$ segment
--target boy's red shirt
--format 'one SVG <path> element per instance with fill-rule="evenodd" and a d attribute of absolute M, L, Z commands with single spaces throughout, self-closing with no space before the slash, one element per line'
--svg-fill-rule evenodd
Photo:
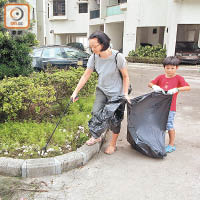
<path fill-rule="evenodd" d="M 168 78 L 164 75 L 166 74 L 161 74 L 163 75 L 160 75 L 150 82 L 152 82 L 154 84 L 159 86 L 166 91 L 170 90 L 170 89 L 182 87 L 186 86 L 190 86 L 189 85 L 182 76 L 178 75 L 175 76 L 171 78 Z M 174 94 L 173 96 L 170 110 L 172 111 L 176 111 L 176 101 L 178 93 Z"/>

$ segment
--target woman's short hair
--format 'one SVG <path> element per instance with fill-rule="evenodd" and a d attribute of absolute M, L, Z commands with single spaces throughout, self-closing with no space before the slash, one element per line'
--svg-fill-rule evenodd
<path fill-rule="evenodd" d="M 99 44 L 103 45 L 103 48 L 100 50 L 103 51 L 107 50 L 110 46 L 110 42 L 111 40 L 104 32 L 100 31 L 97 31 L 93 33 L 89 36 L 89 40 L 92 39 L 97 38 Z"/>
<path fill-rule="evenodd" d="M 166 57 L 163 62 L 163 66 L 166 67 L 164 66 L 169 65 L 178 66 L 180 64 L 180 60 L 175 56 L 168 56 L 170 57 Z"/>

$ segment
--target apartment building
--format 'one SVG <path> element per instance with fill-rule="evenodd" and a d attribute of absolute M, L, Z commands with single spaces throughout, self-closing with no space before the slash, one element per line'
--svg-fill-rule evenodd
<path fill-rule="evenodd" d="M 88 0 L 38 0 L 36 1 L 34 0 L 35 4 L 36 12 L 36 20 L 37 34 L 37 38 L 40 42 L 41 45 L 66 44 L 70 42 L 78 42 L 87 43 L 87 38 L 89 17 L 88 12 Z M 27 0 L 30 1 L 32 0 Z"/>
<path fill-rule="evenodd" d="M 155 45 L 160 44 L 167 47 L 167 55 L 174 55 L 176 43 L 178 41 L 194 41 L 200 43 L 200 4 L 200 0 L 89 0 L 90 17 L 89 26 L 89 34 L 96 30 L 102 30 L 110 36 L 113 48 L 119 50 L 123 49 L 123 52 L 126 56 L 132 50 L 136 48 L 140 45 L 150 44 Z"/>

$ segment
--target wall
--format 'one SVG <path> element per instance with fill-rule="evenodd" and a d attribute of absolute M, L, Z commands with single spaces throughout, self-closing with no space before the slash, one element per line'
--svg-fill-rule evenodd
<path fill-rule="evenodd" d="M 167 0 L 140 0 L 138 3 L 138 17 L 137 15 L 138 20 L 138 24 L 136 24 L 140 27 L 149 26 L 162 26 L 166 24 L 167 5 Z M 132 4 L 135 4 L 136 0 L 131 0 Z"/>
<path fill-rule="evenodd" d="M 59 43 L 64 44 L 69 40 L 69 36 L 71 38 L 74 36 L 68 34 L 84 35 L 82 34 L 87 35 L 88 31 L 89 21 L 89 13 L 83 13 L 79 13 L 79 5 L 76 1 L 66 0 L 66 15 L 61 19 L 57 19 L 53 16 L 46 20 L 48 21 L 47 25 L 48 33 L 47 39 L 48 37 L 48 44 L 56 44 L 54 43 L 61 44 Z M 53 6 L 51 2 L 50 7 L 50 15 L 52 15 Z M 89 12 L 89 8 L 88 11 Z"/>
<path fill-rule="evenodd" d="M 120 50 L 122 48 L 123 40 L 123 31 L 124 23 L 110 23 L 105 25 L 105 33 L 108 34 L 108 35 L 111 39 L 112 48 L 118 50 Z"/>
<path fill-rule="evenodd" d="M 178 12 L 178 16 L 177 23 L 180 24 L 200 24 L 200 1 L 198 0 L 184 0 L 180 1 L 180 8 Z"/>
<path fill-rule="evenodd" d="M 37 39 L 40 41 L 40 45 L 44 45 L 45 41 L 44 40 L 44 23 L 43 25 L 44 21 L 43 8 L 43 1 L 38 1 L 36 2 L 37 18 Z"/>

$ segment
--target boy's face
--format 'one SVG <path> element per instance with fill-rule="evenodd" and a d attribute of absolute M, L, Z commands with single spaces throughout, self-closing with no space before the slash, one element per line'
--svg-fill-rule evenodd
<path fill-rule="evenodd" d="M 166 65 L 164 69 L 165 71 L 166 76 L 168 77 L 172 77 L 176 75 L 176 71 L 178 68 L 178 66 L 170 65 Z"/>

